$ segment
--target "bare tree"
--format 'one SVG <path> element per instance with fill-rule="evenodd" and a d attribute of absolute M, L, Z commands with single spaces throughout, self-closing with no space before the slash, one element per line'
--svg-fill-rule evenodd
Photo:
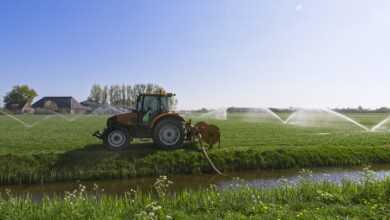
<path fill-rule="evenodd" d="M 89 100 L 96 103 L 102 103 L 102 94 L 103 90 L 101 86 L 97 84 L 94 84 L 91 89 L 90 94 L 88 98 L 88 100 Z"/>
<path fill-rule="evenodd" d="M 101 104 L 108 104 L 109 100 L 109 91 L 108 86 L 104 86 L 103 91 L 102 90 L 100 101 L 101 99 Z"/>
<path fill-rule="evenodd" d="M 122 84 L 124 85 L 115 85 L 107 86 L 107 85 L 102 88 L 101 86 L 96 84 L 92 86 L 90 95 L 88 99 L 102 104 L 106 104 L 108 103 L 114 106 L 118 106 L 130 108 L 134 108 L 137 100 L 136 100 L 139 95 L 143 93 L 161 93 L 166 91 L 162 86 L 155 84 L 149 83 L 147 84 L 135 84 L 134 86 L 128 85 Z M 170 106 L 175 106 L 177 103 L 177 99 L 170 99 Z"/>
<path fill-rule="evenodd" d="M 126 105 L 127 97 L 127 89 L 125 85 L 123 84 L 121 87 L 121 92 L 120 90 L 121 96 L 121 105 L 124 107 L 128 106 Z"/>
<path fill-rule="evenodd" d="M 127 92 L 125 93 L 127 93 L 126 102 L 126 106 L 131 107 L 129 108 L 134 108 L 135 102 L 135 100 L 133 98 L 133 87 L 129 85 L 127 85 L 126 88 Z"/>
<path fill-rule="evenodd" d="M 118 85 L 114 85 L 110 86 L 109 92 L 110 96 L 109 95 L 110 103 L 111 105 L 118 106 L 120 105 L 121 101 L 120 86 Z"/>

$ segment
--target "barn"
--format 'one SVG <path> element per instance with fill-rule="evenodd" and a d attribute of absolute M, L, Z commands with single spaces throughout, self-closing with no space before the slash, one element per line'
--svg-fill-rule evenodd
<path fill-rule="evenodd" d="M 71 114 L 78 113 L 83 113 L 87 112 L 89 108 L 80 104 L 77 100 L 72 97 L 68 96 L 65 96 L 61 97 L 44 97 L 39 100 L 32 105 L 32 109 L 33 108 L 37 111 L 41 110 L 54 111 L 52 112 L 67 113 Z"/>

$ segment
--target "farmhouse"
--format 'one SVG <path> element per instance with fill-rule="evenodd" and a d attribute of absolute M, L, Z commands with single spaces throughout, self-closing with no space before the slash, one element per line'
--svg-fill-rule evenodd
<path fill-rule="evenodd" d="M 66 97 L 44 97 L 39 100 L 32 105 L 32 109 L 33 108 L 37 111 L 41 110 L 45 110 L 63 113 L 71 113 L 69 114 L 78 113 L 85 113 L 89 108 L 82 105 L 75 99 L 74 98 L 69 96 L 64 96 Z"/>
<path fill-rule="evenodd" d="M 23 103 L 8 103 L 5 107 L 5 109 L 15 114 L 26 113 L 34 113 L 34 109 L 31 107 L 32 99 L 30 99 Z"/>

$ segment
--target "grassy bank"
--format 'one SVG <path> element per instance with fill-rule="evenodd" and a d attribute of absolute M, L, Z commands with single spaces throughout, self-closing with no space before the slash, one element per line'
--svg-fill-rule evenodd
<path fill-rule="evenodd" d="M 87 150 L 78 150 L 62 154 L 0 155 L 0 180 L 2 184 L 11 184 L 44 182 L 70 180 L 125 178 L 174 174 L 208 173 L 213 172 L 206 161 L 199 152 L 192 150 L 162 151 L 155 150 L 153 146 L 148 144 L 139 146 L 142 150 L 129 151 L 118 153 L 105 151 L 98 146 L 92 146 Z M 308 147 L 291 147 L 289 148 L 276 148 L 268 150 L 246 148 L 214 150 L 210 152 L 210 156 L 219 169 L 226 171 L 249 169 L 278 169 L 302 167 L 338 166 L 358 165 L 376 163 L 390 163 L 390 147 L 320 147 L 316 148 Z"/>
<path fill-rule="evenodd" d="M 138 142 L 132 145 L 128 150 L 121 152 L 109 152 L 90 134 L 97 130 L 103 128 L 106 118 L 101 116 L 87 117 L 83 116 L 73 120 L 76 116 L 72 116 L 47 118 L 31 128 L 26 128 L 14 120 L 4 116 L 0 116 L 0 184 L 30 183 L 82 179 L 97 179 L 126 178 L 142 176 L 212 172 L 210 167 L 195 147 L 189 146 L 185 149 L 173 151 L 162 151 L 158 149 L 149 142 Z M 288 168 L 299 167 L 356 165 L 374 163 L 390 163 L 390 135 L 386 132 L 365 132 L 349 123 L 341 121 L 333 121 L 324 125 L 319 122 L 314 127 L 304 126 L 285 125 L 274 119 L 256 115 L 231 114 L 226 121 L 208 119 L 207 121 L 218 125 L 222 132 L 222 147 L 210 150 L 210 155 L 217 167 L 225 171 L 248 169 Z M 387 115 L 359 115 L 351 116 L 368 125 L 374 124 Z M 17 116 L 31 124 L 42 119 L 43 116 Z"/>
<path fill-rule="evenodd" d="M 387 219 L 390 215 L 390 178 L 380 181 L 374 180 L 371 176 L 370 171 L 365 171 L 365 177 L 360 183 L 344 182 L 340 185 L 325 182 L 317 183 L 302 181 L 296 186 L 283 185 L 277 188 L 267 189 L 255 189 L 244 186 L 230 190 L 219 191 L 212 187 L 199 191 L 185 191 L 171 195 L 166 193 L 169 183 L 167 179 L 161 178 L 154 184 L 155 192 L 145 194 L 131 190 L 120 197 L 111 197 L 100 194 L 101 190 L 95 187 L 95 193 L 86 195 L 84 186 L 80 186 L 77 190 L 66 194 L 64 199 L 57 198 L 45 199 L 39 203 L 32 202 L 29 198 L 15 197 L 10 193 L 0 196 L 0 219 Z"/>

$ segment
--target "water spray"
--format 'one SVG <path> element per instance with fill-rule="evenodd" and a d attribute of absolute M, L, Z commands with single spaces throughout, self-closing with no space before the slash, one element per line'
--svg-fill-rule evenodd
<path fill-rule="evenodd" d="M 290 116 L 282 123 L 287 124 L 294 118 L 297 113 L 297 111 L 296 111 L 291 114 L 290 115 Z"/>
<path fill-rule="evenodd" d="M 265 111 L 274 117 L 282 123 L 285 123 L 283 119 L 278 115 L 270 109 L 268 108 L 264 108 Z"/>
<path fill-rule="evenodd" d="M 54 117 L 59 117 L 63 119 L 68 122 L 73 122 L 81 118 L 83 116 L 79 115 L 78 115 L 70 119 L 64 115 L 53 111 L 47 110 L 52 114 L 47 115 L 41 119 L 38 120 L 32 123 L 29 123 L 22 120 L 18 118 L 11 114 L 9 114 L 3 111 L 0 111 L 0 113 L 4 114 L 7 117 L 14 120 L 22 125 L 26 128 L 29 129 L 34 127 L 44 121 Z M 84 117 L 93 117 L 93 115 L 84 115 Z"/>
<path fill-rule="evenodd" d="M 74 122 L 81 118 L 82 116 L 87 117 L 91 117 L 96 116 L 96 114 L 82 115 L 77 115 L 74 117 L 70 118 L 63 114 L 58 113 L 54 111 L 48 110 L 51 114 L 46 116 L 43 118 L 33 123 L 29 123 L 22 120 L 14 116 L 3 111 L 0 111 L 0 113 L 4 114 L 5 116 L 14 120 L 22 125 L 26 128 L 31 128 L 48 119 L 54 117 L 59 117 L 69 122 Z M 322 108 L 320 110 L 336 116 L 346 121 L 350 122 L 365 131 L 370 132 L 375 132 L 381 127 L 388 122 L 390 122 L 390 116 L 389 116 L 372 127 L 371 129 L 364 125 L 349 117 L 345 115 L 328 108 Z M 227 113 L 226 108 L 221 108 L 207 113 L 205 113 L 199 116 L 201 118 L 214 118 L 220 120 L 227 120 Z M 298 114 L 300 110 L 297 109 L 296 111 L 292 113 L 284 120 L 278 115 L 269 108 L 261 108 L 267 113 L 279 121 L 283 124 L 289 124 Z"/>
<path fill-rule="evenodd" d="M 199 117 L 200 118 L 214 118 L 218 120 L 227 120 L 227 109 L 225 108 L 218 108 L 220 109 L 213 110 L 209 112 L 201 114 Z"/>
<path fill-rule="evenodd" d="M 54 116 L 52 115 L 48 115 L 44 117 L 44 118 L 37 121 L 31 124 L 23 121 L 23 120 L 20 119 L 12 115 L 2 111 L 0 111 L 0 113 L 4 114 L 5 116 L 10 118 L 21 124 L 26 128 L 28 128 L 28 129 L 33 127 L 41 122 L 46 120 Z"/>
<path fill-rule="evenodd" d="M 329 113 L 337 116 L 345 120 L 350 122 L 359 127 L 368 132 L 371 131 L 370 129 L 358 122 L 347 116 L 335 111 L 328 108 L 323 108 L 322 110 Z"/>
<path fill-rule="evenodd" d="M 383 126 L 383 125 L 389 121 L 390 121 L 390 116 L 389 116 L 383 120 L 373 127 L 371 129 L 372 132 L 374 132 L 379 128 Z"/>

